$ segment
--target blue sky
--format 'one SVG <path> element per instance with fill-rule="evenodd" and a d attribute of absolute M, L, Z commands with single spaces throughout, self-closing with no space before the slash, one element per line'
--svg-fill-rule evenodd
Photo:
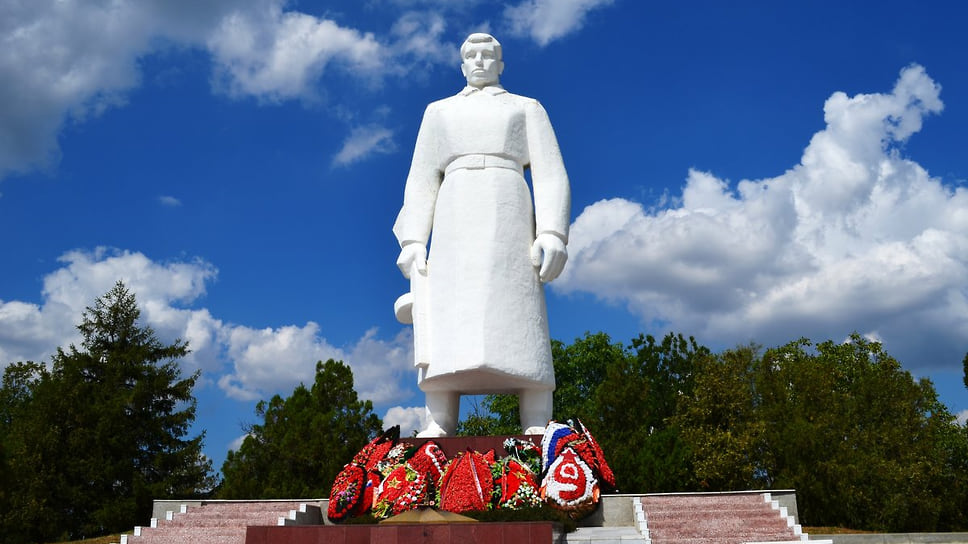
<path fill-rule="evenodd" d="M 641 333 L 682 332 L 717 350 L 752 341 L 771 347 L 799 338 L 844 340 L 853 330 L 880 340 L 914 375 L 930 377 L 952 413 L 968 414 L 961 362 L 968 348 L 968 163 L 964 135 L 968 122 L 968 36 L 962 29 L 966 8 L 959 2 L 656 2 L 584 0 L 285 2 L 278 0 L 212 0 L 208 2 L 0 0 L 0 365 L 19 360 L 47 361 L 56 347 L 79 341 L 75 327 L 84 308 L 121 278 L 136 292 L 146 320 L 165 339 L 186 338 L 195 352 L 184 362 L 186 372 L 201 369 L 196 430 L 207 430 L 206 451 L 218 467 L 259 400 L 311 381 L 315 361 L 335 357 L 352 365 L 358 390 L 387 422 L 415 426 L 424 399 L 415 386 L 409 331 L 393 319 L 392 302 L 409 287 L 394 264 L 398 248 L 391 233 L 424 105 L 462 89 L 457 48 L 469 31 L 490 31 L 504 44 L 506 69 L 501 81 L 509 91 L 538 98 L 550 114 L 571 180 L 573 197 L 570 260 L 562 276 L 547 288 L 552 337 L 568 342 L 588 331 L 604 331 L 623 343 Z"/>

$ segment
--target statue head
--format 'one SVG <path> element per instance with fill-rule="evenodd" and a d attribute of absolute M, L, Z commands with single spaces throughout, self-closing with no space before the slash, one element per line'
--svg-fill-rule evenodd
<path fill-rule="evenodd" d="M 480 88 L 491 85 L 499 84 L 499 76 L 503 72 L 504 64 L 502 60 L 502 49 L 500 44 L 493 36 L 483 33 L 474 33 L 467 37 L 460 49 L 462 62 L 461 69 L 469 85 Z"/>

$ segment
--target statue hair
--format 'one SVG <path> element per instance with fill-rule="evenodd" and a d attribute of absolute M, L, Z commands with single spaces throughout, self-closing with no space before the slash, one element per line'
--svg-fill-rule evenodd
<path fill-rule="evenodd" d="M 461 46 L 460 51 L 461 58 L 463 58 L 466 51 L 466 47 L 470 44 L 485 43 L 491 44 L 495 52 L 495 56 L 500 61 L 503 57 L 502 46 L 498 40 L 491 35 L 486 33 L 471 33 L 465 40 Z"/>

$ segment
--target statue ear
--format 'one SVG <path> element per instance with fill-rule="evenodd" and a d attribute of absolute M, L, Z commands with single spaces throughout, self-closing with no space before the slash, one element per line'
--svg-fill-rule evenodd
<path fill-rule="evenodd" d="M 466 65 L 462 63 L 461 66 L 461 72 L 466 79 L 467 77 L 467 69 Z"/>
<path fill-rule="evenodd" d="M 503 74 L 504 66 L 504 65 L 503 61 L 498 61 L 498 75 L 499 75 Z"/>

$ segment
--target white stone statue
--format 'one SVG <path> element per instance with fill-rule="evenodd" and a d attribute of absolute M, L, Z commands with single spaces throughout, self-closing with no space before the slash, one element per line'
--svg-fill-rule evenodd
<path fill-rule="evenodd" d="M 404 192 L 404 203 L 392 229 L 402 249 L 396 264 L 411 282 L 411 292 L 397 301 L 397 317 L 403 322 L 413 322 L 419 386 L 425 393 L 428 425 L 419 437 L 452 436 L 456 430 L 460 394 L 513 393 L 520 398 L 522 428 L 526 434 L 540 434 L 550 418 L 555 386 L 543 285 L 559 276 L 565 264 L 570 212 L 570 189 L 557 141 L 545 110 L 536 100 L 506 92 L 498 81 L 504 67 L 500 42 L 488 34 L 471 34 L 461 47 L 462 69 L 468 85 L 457 95 L 431 103 L 425 110 Z M 530 168 L 534 199 L 523 174 Z M 427 245 L 433 235 L 428 258 Z"/>

